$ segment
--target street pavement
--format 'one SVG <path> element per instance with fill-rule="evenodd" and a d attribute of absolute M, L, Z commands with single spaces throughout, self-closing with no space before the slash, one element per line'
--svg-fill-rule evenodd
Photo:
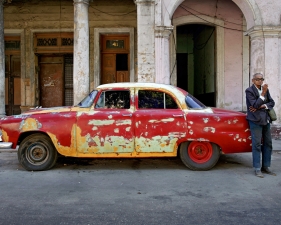
<path fill-rule="evenodd" d="M 18 162 L 16 150 L 0 150 L 0 225 L 14 224 L 43 225 L 88 225 L 185 225 L 265 225 L 280 224 L 281 218 L 281 197 L 280 193 L 281 183 L 281 140 L 273 140 L 272 169 L 278 176 L 273 176 L 265 174 L 264 178 L 259 178 L 254 175 L 251 153 L 246 153 L 222 155 L 217 165 L 209 171 L 192 171 L 185 167 L 179 158 L 125 159 L 83 159 L 60 157 L 53 169 L 47 171 L 33 172 L 25 171 Z"/>

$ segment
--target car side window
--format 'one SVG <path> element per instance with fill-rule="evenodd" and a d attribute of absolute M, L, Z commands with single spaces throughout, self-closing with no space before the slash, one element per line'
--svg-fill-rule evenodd
<path fill-rule="evenodd" d="M 100 95 L 95 106 L 95 108 L 114 109 L 129 109 L 130 107 L 130 92 L 128 91 L 103 91 Z"/>
<path fill-rule="evenodd" d="M 141 109 L 177 109 L 178 107 L 176 103 L 172 97 L 170 95 L 163 92 L 158 91 L 146 90 L 139 90 L 138 93 L 138 108 Z"/>

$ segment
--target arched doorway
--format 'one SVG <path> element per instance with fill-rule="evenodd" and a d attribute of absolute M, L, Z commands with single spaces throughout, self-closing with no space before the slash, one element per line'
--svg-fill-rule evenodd
<path fill-rule="evenodd" d="M 177 86 L 187 91 L 193 95 L 206 105 L 214 107 L 216 106 L 216 77 L 215 64 L 216 60 L 215 53 L 215 27 L 206 25 L 196 24 L 188 24 L 186 25 L 177 26 L 176 34 L 177 40 L 176 52 L 177 64 Z"/>

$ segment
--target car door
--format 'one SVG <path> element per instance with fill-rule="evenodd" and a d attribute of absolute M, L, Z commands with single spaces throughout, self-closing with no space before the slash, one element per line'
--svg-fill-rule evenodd
<path fill-rule="evenodd" d="M 136 152 L 149 153 L 157 152 L 166 153 L 176 152 L 178 146 L 180 142 L 186 135 L 187 129 L 186 124 L 186 120 L 185 115 L 177 103 L 174 96 L 170 93 L 166 93 L 162 91 L 149 90 L 143 89 L 138 89 L 137 91 L 136 110 L 134 114 L 136 126 L 135 131 L 135 144 Z"/>
<path fill-rule="evenodd" d="M 134 90 L 126 89 L 120 89 L 114 90 L 106 90 L 100 91 L 94 104 L 90 111 L 82 112 L 77 118 L 77 139 L 78 137 L 77 145 L 78 153 L 89 154 L 102 154 L 117 153 L 114 155 L 118 155 L 122 153 L 130 153 L 134 151 L 134 141 L 133 116 L 134 105 L 131 100 L 134 95 Z"/>

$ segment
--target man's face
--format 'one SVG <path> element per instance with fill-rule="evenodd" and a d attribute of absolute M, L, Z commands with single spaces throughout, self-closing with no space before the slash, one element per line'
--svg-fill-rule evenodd
<path fill-rule="evenodd" d="M 252 80 L 252 81 L 256 86 L 260 88 L 263 83 L 264 79 L 262 75 L 256 75 Z"/>

